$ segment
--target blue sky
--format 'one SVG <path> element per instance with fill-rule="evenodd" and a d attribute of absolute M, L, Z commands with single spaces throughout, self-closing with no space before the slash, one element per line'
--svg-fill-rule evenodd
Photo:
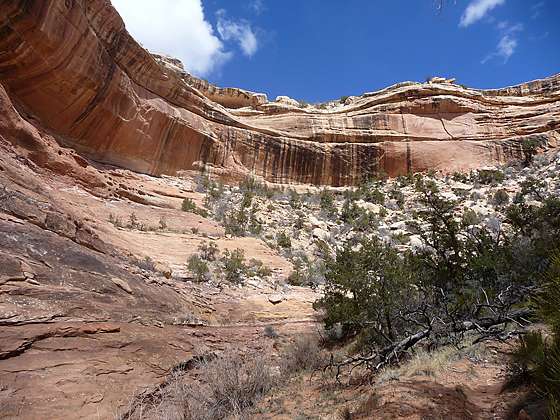
<path fill-rule="evenodd" d="M 232 86 L 265 93 L 273 100 L 278 94 L 315 102 L 368 92 L 405 80 L 423 81 L 429 74 L 456 77 L 459 83 L 478 88 L 502 87 L 560 72 L 560 0 L 451 0 L 441 12 L 436 11 L 433 0 L 130 0 L 111 0 L 124 19 L 128 29 L 142 44 L 151 50 L 168 53 L 181 59 L 189 71 L 221 86 Z"/>

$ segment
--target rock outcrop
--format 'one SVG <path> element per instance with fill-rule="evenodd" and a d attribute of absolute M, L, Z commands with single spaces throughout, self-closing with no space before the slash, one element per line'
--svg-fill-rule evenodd
<path fill-rule="evenodd" d="M 252 171 L 270 181 L 342 185 L 354 183 L 368 173 L 383 171 L 392 175 L 430 169 L 457 170 L 509 159 L 520 155 L 519 141 L 530 137 L 554 147 L 559 136 L 560 104 L 560 76 L 493 91 L 474 90 L 447 83 L 405 83 L 359 97 L 350 104 L 326 111 L 310 107 L 303 109 L 284 103 L 268 103 L 264 95 L 237 89 L 218 88 L 185 73 L 176 61 L 149 54 L 129 35 L 122 20 L 108 0 L 66 0 L 40 1 L 6 0 L 0 6 L 0 82 L 23 115 L 41 122 L 57 140 L 98 161 L 149 174 L 170 174 L 207 165 L 233 176 Z"/>

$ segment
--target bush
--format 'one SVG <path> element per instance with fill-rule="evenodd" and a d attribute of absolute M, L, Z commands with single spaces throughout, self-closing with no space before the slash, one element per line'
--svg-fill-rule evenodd
<path fill-rule="evenodd" d="M 216 260 L 219 255 L 219 249 L 215 242 L 206 243 L 208 242 L 203 242 L 199 245 L 198 249 L 200 256 L 203 260 L 212 262 Z"/>
<path fill-rule="evenodd" d="M 538 331 L 533 331 L 521 336 L 518 347 L 513 355 L 513 361 L 510 371 L 512 382 L 527 381 L 535 386 L 537 393 L 548 406 L 548 413 L 551 419 L 559 418 L 560 412 L 560 253 L 552 258 L 552 263 L 546 276 L 542 293 L 536 299 L 534 303 L 540 317 L 550 329 L 551 337 L 545 337 L 545 333 Z"/>
<path fill-rule="evenodd" d="M 324 296 L 316 302 L 315 307 L 325 309 L 325 325 L 328 330 L 338 324 L 342 325 L 345 335 L 353 335 L 365 330 L 372 341 L 380 345 L 387 344 L 387 340 L 394 339 L 404 332 L 398 314 L 405 309 L 415 294 L 411 272 L 403 263 L 397 251 L 375 238 L 361 240 L 357 248 L 348 244 L 336 254 L 336 258 L 327 263 Z"/>
<path fill-rule="evenodd" d="M 363 190 L 361 195 L 363 200 L 374 204 L 378 204 L 382 205 L 385 204 L 385 195 L 377 188 L 367 188 L 366 186 L 364 190 Z"/>
<path fill-rule="evenodd" d="M 455 172 L 451 175 L 451 179 L 456 182 L 467 183 L 470 181 L 470 175 L 462 172 Z"/>
<path fill-rule="evenodd" d="M 236 249 L 233 251 L 226 250 L 221 258 L 222 268 L 224 275 L 226 281 L 236 284 L 240 284 L 243 282 L 243 278 L 247 273 L 247 267 L 245 264 L 245 260 L 244 251 L 241 249 Z"/>
<path fill-rule="evenodd" d="M 189 212 L 195 212 L 197 209 L 197 207 L 192 198 L 184 198 L 182 204 L 182 211 Z"/>
<path fill-rule="evenodd" d="M 502 189 L 498 189 L 494 194 L 493 199 L 493 203 L 498 206 L 503 206 L 509 203 L 509 195 L 506 190 Z"/>
<path fill-rule="evenodd" d="M 301 335 L 296 337 L 295 341 L 289 345 L 287 347 L 281 355 L 281 370 L 284 374 L 289 375 L 303 371 L 307 371 L 314 370 L 320 367 L 324 364 L 324 359 L 320 350 L 318 341 L 316 338 L 309 335 Z"/>
<path fill-rule="evenodd" d="M 137 266 L 142 269 L 148 271 L 155 271 L 156 267 L 156 265 L 154 261 L 151 257 L 147 256 L 142 260 L 138 260 L 137 262 Z"/>
<path fill-rule="evenodd" d="M 325 212 L 329 216 L 335 216 L 337 213 L 337 209 L 335 203 L 335 194 L 330 191 L 326 189 L 322 189 L 319 195 L 320 199 L 320 206 L 321 210 Z"/>
<path fill-rule="evenodd" d="M 208 264 L 202 259 L 197 255 L 191 255 L 188 259 L 187 263 L 187 267 L 190 272 L 194 275 L 197 282 L 204 282 L 210 280 L 210 274 Z"/>
<path fill-rule="evenodd" d="M 301 263 L 297 263 L 294 265 L 294 269 L 288 277 L 287 282 L 290 285 L 299 287 L 304 285 L 305 281 L 305 277 Z"/>
<path fill-rule="evenodd" d="M 505 178 L 505 176 L 503 172 L 499 170 L 489 169 L 482 169 L 478 171 L 478 177 L 477 179 L 479 183 L 486 185 L 495 185 L 499 184 L 503 182 Z"/>
<path fill-rule="evenodd" d="M 302 207 L 302 203 L 300 195 L 293 189 L 289 189 L 289 203 L 291 207 L 295 209 L 299 209 Z"/>
<path fill-rule="evenodd" d="M 276 237 L 276 241 L 278 246 L 285 249 L 290 248 L 292 246 L 290 237 L 283 231 L 281 231 L 277 233 Z"/>
<path fill-rule="evenodd" d="M 463 213 L 462 217 L 461 224 L 464 227 L 473 226 L 478 224 L 481 222 L 481 218 L 474 210 L 470 209 L 466 209 Z"/>
<path fill-rule="evenodd" d="M 265 266 L 263 262 L 255 259 L 251 259 L 246 270 L 248 277 L 259 277 L 263 279 L 272 276 L 272 271 L 269 267 Z"/>
<path fill-rule="evenodd" d="M 223 223 L 226 234 L 230 234 L 234 236 L 245 236 L 247 231 L 260 233 L 261 229 L 260 223 L 256 217 L 256 213 L 258 209 L 256 205 L 253 205 L 254 192 L 247 190 L 243 194 L 239 209 L 232 209 L 229 213 L 225 215 Z"/>
<path fill-rule="evenodd" d="M 530 176 L 520 183 L 521 188 L 521 200 L 517 201 L 523 201 L 526 196 L 533 198 L 539 201 L 544 201 L 545 199 L 547 189 L 547 185 L 545 181 Z"/>
<path fill-rule="evenodd" d="M 325 275 L 326 281 L 323 297 L 315 303 L 315 308 L 324 310 L 326 329 L 340 324 L 346 337 L 355 337 L 363 349 L 386 349 L 406 338 L 415 331 L 430 337 L 430 344 L 434 346 L 456 343 L 462 336 L 448 326 L 494 319 L 496 313 L 491 309 L 507 312 L 522 305 L 527 296 L 526 289 L 534 284 L 534 274 L 547 262 L 543 247 L 560 241 L 560 202 L 546 204 L 541 208 L 519 213 L 508 233 L 484 226 L 474 226 L 457 218 L 455 211 L 456 203 L 441 196 L 434 181 L 419 180 L 417 184 L 419 210 L 416 215 L 418 221 L 412 224 L 412 230 L 422 238 L 423 247 L 402 253 L 375 238 L 359 238 L 356 243 L 347 243 L 327 265 Z M 389 359 L 397 356 L 386 354 Z"/>
<path fill-rule="evenodd" d="M 138 218 L 134 212 L 132 212 L 129 216 L 129 221 L 127 227 L 133 229 L 139 229 L 143 226 L 142 225 L 138 220 Z"/>
<path fill-rule="evenodd" d="M 530 138 L 524 139 L 521 142 L 522 151 L 524 156 L 524 162 L 525 166 L 529 166 L 533 161 L 534 158 L 537 154 L 540 148 L 543 148 L 546 144 L 547 140 L 535 137 Z"/>
<path fill-rule="evenodd" d="M 185 198 L 182 203 L 182 208 L 181 206 L 182 211 L 197 214 L 203 217 L 207 217 L 208 216 L 208 212 L 204 209 L 198 207 L 191 198 Z"/>
<path fill-rule="evenodd" d="M 404 194 L 399 188 L 395 187 L 390 190 L 389 194 L 390 198 L 395 200 L 397 205 L 399 209 L 404 210 L 405 198 Z"/>
<path fill-rule="evenodd" d="M 278 336 L 278 334 L 272 326 L 266 326 L 263 333 L 265 337 L 272 338 L 277 338 Z"/>
<path fill-rule="evenodd" d="M 185 380 L 181 370 L 176 370 L 156 389 L 150 393 L 141 393 L 131 403 L 126 412 L 116 418 L 122 419 L 137 420 L 219 420 L 227 418 L 246 418 L 246 412 L 254 406 L 259 399 L 269 392 L 276 382 L 270 363 L 264 356 L 255 356 L 245 360 L 239 356 L 230 352 L 218 359 L 201 358 L 194 367 L 197 371 L 196 380 L 194 385 Z"/>
<path fill-rule="evenodd" d="M 258 356 L 245 362 L 237 355 L 228 354 L 224 357 L 216 360 L 207 365 L 202 373 L 202 382 L 209 385 L 210 408 L 214 419 L 221 419 L 233 416 L 241 416 L 243 412 L 253 406 L 255 402 L 267 393 L 275 383 L 271 368 L 264 356 Z"/>

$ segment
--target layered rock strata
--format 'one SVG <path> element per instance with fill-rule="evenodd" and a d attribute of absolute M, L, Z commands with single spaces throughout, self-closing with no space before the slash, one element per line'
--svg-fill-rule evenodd
<path fill-rule="evenodd" d="M 185 73 L 179 64 L 146 51 L 128 33 L 121 18 L 108 0 L 5 0 L 0 5 L 0 81 L 21 114 L 30 121 L 39 121 L 58 141 L 95 160 L 150 174 L 174 174 L 181 170 L 198 169 L 207 165 L 228 176 L 239 177 L 251 171 L 273 182 L 345 185 L 356 183 L 365 175 L 382 171 L 392 175 L 431 169 L 449 171 L 462 170 L 522 156 L 520 142 L 529 139 L 554 148 L 560 135 L 560 75 L 504 89 L 485 91 L 465 88 L 449 83 L 404 83 L 355 98 L 348 104 L 324 110 L 313 107 L 300 108 L 283 102 L 268 102 L 265 96 L 238 89 L 218 88 Z"/>

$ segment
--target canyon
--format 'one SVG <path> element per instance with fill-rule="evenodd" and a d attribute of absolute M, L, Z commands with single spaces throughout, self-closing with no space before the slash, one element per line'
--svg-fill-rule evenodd
<path fill-rule="evenodd" d="M 312 308 L 321 290 L 287 282 L 295 269 L 293 256 L 273 243 L 280 233 L 289 232 L 294 250 L 318 256 L 320 239 L 334 247 L 343 230 L 342 223 L 326 219 L 314 198 L 325 185 L 339 193 L 369 177 L 386 174 L 392 177 L 430 171 L 444 175 L 526 159 L 528 143 L 541 152 L 555 153 L 560 137 L 560 75 L 495 90 L 473 89 L 439 78 L 425 83 L 405 82 L 374 92 L 312 106 L 282 96 L 270 102 L 266 95 L 237 88 L 221 88 L 186 73 L 178 60 L 148 51 L 132 38 L 109 0 L 5 0 L 0 3 L 0 419 L 116 418 L 138 392 L 155 388 L 170 374 L 203 356 L 230 351 L 273 355 L 299 335 L 316 333 L 322 324 L 320 314 Z M 235 209 L 243 197 L 236 185 L 251 176 L 280 193 L 258 202 L 263 233 L 238 237 L 229 233 L 218 218 L 219 206 L 207 206 L 210 189 L 200 186 L 209 180 L 226 183 L 222 206 Z M 270 276 L 247 278 L 241 286 L 221 281 L 198 283 L 186 266 L 187 260 L 209 241 L 223 254 L 241 248 L 247 260 L 255 259 L 271 270 Z M 434 414 L 438 412 L 441 392 L 467 412 L 482 398 L 482 413 L 494 410 L 486 389 L 497 399 L 504 361 L 494 354 L 484 361 L 461 360 L 453 366 L 461 371 L 490 365 L 487 388 L 478 388 L 474 379 L 465 404 L 454 388 L 465 379 L 458 374 L 437 378 L 441 383 L 429 393 Z M 374 210 L 389 213 L 378 234 L 404 236 L 405 213 L 388 205 Z M 291 208 L 288 190 L 312 197 L 298 210 Z M 553 180 L 560 164 L 558 158 L 538 172 L 543 179 Z M 475 188 L 447 180 L 441 186 L 448 192 Z M 490 218 L 496 211 L 486 200 L 478 209 Z M 520 189 L 512 174 L 506 187 L 512 196 Z M 271 339 L 262 332 L 272 327 L 280 339 Z M 184 211 L 185 200 L 193 203 L 198 212 Z M 303 218 L 302 228 L 293 227 L 297 218 Z M 391 410 L 401 410 L 393 399 Z M 387 386 L 380 392 L 394 395 Z M 492 187 L 480 193 L 494 194 Z"/>
<path fill-rule="evenodd" d="M 0 82 L 22 114 L 37 120 L 62 143 L 97 161 L 152 175 L 173 174 L 186 170 L 213 168 L 215 173 L 238 180 L 250 172 L 272 182 L 341 185 L 353 185 L 368 174 L 380 172 L 396 175 L 431 169 L 454 171 L 503 162 L 521 155 L 520 142 L 532 139 L 545 147 L 556 147 L 558 130 L 560 75 L 508 88 L 493 90 L 470 89 L 451 83 L 401 83 L 382 90 L 347 99 L 339 106 L 323 109 L 296 106 L 291 100 L 269 102 L 264 95 L 237 89 L 218 88 L 185 73 L 177 61 L 152 54 L 140 46 L 127 32 L 122 20 L 108 0 L 80 1 L 9 1 L 3 2 L 0 12 L 1 37 Z"/>

